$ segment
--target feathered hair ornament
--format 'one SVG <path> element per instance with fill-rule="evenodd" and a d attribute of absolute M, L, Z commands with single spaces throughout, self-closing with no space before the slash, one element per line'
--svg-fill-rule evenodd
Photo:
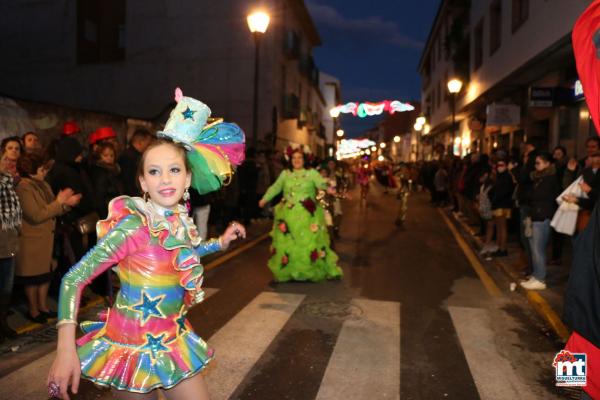
<path fill-rule="evenodd" d="M 175 95 L 176 106 L 172 111 L 163 131 L 157 132 L 158 136 L 167 137 L 178 143 L 182 144 L 187 150 L 187 157 L 192 169 L 192 186 L 202 195 L 219 189 L 223 184 L 227 184 L 234 172 L 234 166 L 240 165 L 245 157 L 245 135 L 237 124 L 223 122 L 222 118 L 207 124 L 211 111 L 207 105 L 193 98 L 184 96 L 180 88 L 176 88 Z"/>

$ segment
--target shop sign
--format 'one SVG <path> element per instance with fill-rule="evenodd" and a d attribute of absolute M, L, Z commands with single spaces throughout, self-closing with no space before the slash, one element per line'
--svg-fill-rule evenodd
<path fill-rule="evenodd" d="M 516 126 L 520 124 L 520 118 L 521 114 L 519 106 L 514 104 L 504 104 L 492 103 L 487 106 L 486 111 L 487 116 L 486 123 L 487 126 Z"/>
<path fill-rule="evenodd" d="M 554 88 L 542 87 L 531 87 L 530 92 L 530 98 L 529 105 L 532 107 L 552 107 L 554 104 Z"/>

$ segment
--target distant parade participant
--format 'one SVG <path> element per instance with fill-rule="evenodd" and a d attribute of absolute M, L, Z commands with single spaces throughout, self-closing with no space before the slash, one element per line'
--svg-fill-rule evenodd
<path fill-rule="evenodd" d="M 289 148 L 287 153 L 290 163 L 290 169 L 282 171 L 275 183 L 269 188 L 258 204 L 262 208 L 277 195 L 283 191 L 282 200 L 275 207 L 274 225 L 271 234 L 272 239 L 271 254 L 268 265 L 277 282 L 296 281 L 311 281 L 316 282 L 328 279 L 334 279 L 342 277 L 342 271 L 337 265 L 338 256 L 334 253 L 330 246 L 330 239 L 325 221 L 325 212 L 319 205 L 316 198 L 318 190 L 327 190 L 327 183 L 315 169 L 306 169 L 306 157 L 301 148 L 293 149 Z"/>
<path fill-rule="evenodd" d="M 369 165 L 365 163 L 366 164 L 359 163 L 356 170 L 356 180 L 360 187 L 361 203 L 366 201 L 369 191 L 371 172 Z"/>
<path fill-rule="evenodd" d="M 219 122 L 205 125 L 211 111 L 205 104 L 183 95 L 178 88 L 176 95 L 177 104 L 158 140 L 148 147 L 143 154 L 138 175 L 144 198 L 123 196 L 113 199 L 109 206 L 108 218 L 98 223 L 98 243 L 64 277 L 61 288 L 58 317 L 58 343 L 56 357 L 47 378 L 49 396 L 69 399 L 69 385 L 72 393 L 78 393 L 80 376 L 102 386 L 112 388 L 117 399 L 157 399 L 156 389 L 164 389 L 167 399 L 208 399 L 208 390 L 200 372 L 213 357 L 213 352 L 201 338 L 194 333 L 186 315 L 189 308 L 203 300 L 201 257 L 227 248 L 232 241 L 245 235 L 244 226 L 233 222 L 218 239 L 202 241 L 182 202 L 186 201 L 190 186 L 202 193 L 218 190 L 232 175 L 232 165 L 241 163 L 244 156 L 244 134 L 237 125 Z M 85 334 L 76 341 L 75 336 L 79 300 L 85 285 L 115 264 L 121 283 L 121 291 L 112 308 L 99 315 L 101 321 L 81 323 L 81 327 Z"/>

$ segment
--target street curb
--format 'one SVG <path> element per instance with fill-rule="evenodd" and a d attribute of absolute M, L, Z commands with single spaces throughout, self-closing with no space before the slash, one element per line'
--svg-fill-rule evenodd
<path fill-rule="evenodd" d="M 517 283 L 517 290 L 524 292 L 526 298 L 535 311 L 547 322 L 554 332 L 562 341 L 566 343 L 570 336 L 570 332 L 557 313 L 552 308 L 546 300 L 536 291 L 528 290 L 521 287 Z M 461 226 L 464 231 L 468 233 L 477 244 L 480 248 L 482 244 L 482 240 L 475 236 L 473 230 L 461 220 L 457 218 L 453 213 L 450 213 L 452 219 Z M 503 273 L 513 282 L 517 282 L 519 277 L 514 274 L 511 267 L 502 260 L 498 259 L 495 259 Z M 447 215 L 448 213 L 441 212 Z"/>

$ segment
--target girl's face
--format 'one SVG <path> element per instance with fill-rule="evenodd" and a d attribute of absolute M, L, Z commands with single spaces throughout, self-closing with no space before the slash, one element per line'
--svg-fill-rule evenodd
<path fill-rule="evenodd" d="M 537 157 L 535 163 L 535 169 L 538 171 L 542 171 L 549 167 L 550 166 L 550 162 L 546 161 L 543 159 L 539 157 Z"/>
<path fill-rule="evenodd" d="M 297 169 L 295 170 L 302 169 L 304 166 L 304 159 L 302 154 L 297 152 L 293 152 L 291 160 L 293 169 Z"/>
<path fill-rule="evenodd" d="M 20 155 L 21 149 L 20 143 L 15 141 L 11 141 L 6 144 L 6 145 L 4 153 L 5 153 L 7 157 L 14 160 L 18 159 Z"/>
<path fill-rule="evenodd" d="M 111 165 L 114 164 L 115 160 L 115 154 L 113 150 L 109 148 L 105 148 L 100 155 L 100 159 L 103 163 Z"/>
<path fill-rule="evenodd" d="M 164 208 L 172 209 L 176 208 L 183 195 L 186 188 L 190 186 L 191 182 L 191 172 L 186 170 L 185 160 L 180 151 L 172 145 L 166 144 L 161 144 L 147 151 L 144 162 L 143 169 L 143 175 L 139 177 L 141 189 L 148 194 L 153 202 Z"/>

